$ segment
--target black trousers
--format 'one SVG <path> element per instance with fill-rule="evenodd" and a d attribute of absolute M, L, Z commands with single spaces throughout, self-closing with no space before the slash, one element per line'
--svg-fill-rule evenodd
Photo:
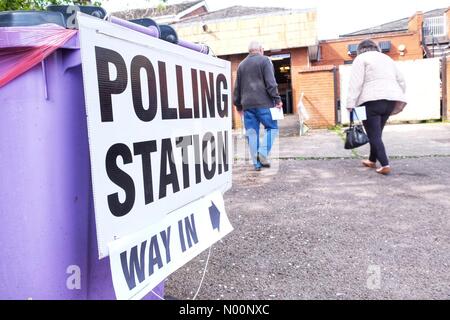
<path fill-rule="evenodd" d="M 382 166 L 389 166 L 389 160 L 386 153 L 384 144 L 382 140 L 382 133 L 386 123 L 390 116 L 395 106 L 395 102 L 386 100 L 378 100 L 376 101 L 371 101 L 364 104 L 366 106 L 367 120 L 363 121 L 364 126 L 370 142 L 370 154 L 369 161 L 374 162 L 379 161 Z"/>

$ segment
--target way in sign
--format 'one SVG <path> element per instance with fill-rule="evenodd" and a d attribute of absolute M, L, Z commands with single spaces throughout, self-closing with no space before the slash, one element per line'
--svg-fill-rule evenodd
<path fill-rule="evenodd" d="M 171 240 L 172 226 L 168 226 L 167 229 L 151 236 L 149 240 L 146 240 L 128 250 L 121 253 L 120 256 L 122 270 L 128 286 L 129 291 L 136 287 L 136 277 L 140 284 L 148 277 L 152 276 L 155 272 L 155 268 L 161 269 L 166 266 L 171 262 L 171 249 L 175 246 L 179 246 L 176 251 L 181 250 L 182 254 L 194 246 L 199 242 L 198 236 L 195 224 L 195 220 L 194 213 L 183 219 L 179 220 L 175 229 L 178 233 L 176 239 Z M 146 260 L 149 263 L 146 265 Z"/>
<path fill-rule="evenodd" d="M 232 227 L 226 215 L 223 198 L 220 190 L 189 204 L 170 213 L 161 221 L 151 225 L 133 234 L 120 238 L 109 243 L 111 269 L 115 291 L 118 299 L 139 299 L 143 297 L 171 274 L 232 231 Z"/>

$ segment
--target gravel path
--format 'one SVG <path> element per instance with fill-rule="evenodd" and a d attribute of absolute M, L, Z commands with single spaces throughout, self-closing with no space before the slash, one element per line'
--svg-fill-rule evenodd
<path fill-rule="evenodd" d="M 252 171 L 248 165 L 235 165 L 233 186 L 225 197 L 228 215 L 235 230 L 220 242 L 213 246 L 206 275 L 198 299 L 383 299 L 450 299 L 450 156 L 392 160 L 394 172 L 390 177 L 379 176 L 371 170 L 359 166 L 359 160 L 287 160 L 259 173 Z M 191 299 L 197 290 L 208 255 L 207 250 L 168 278 L 165 294 L 181 299 Z"/>

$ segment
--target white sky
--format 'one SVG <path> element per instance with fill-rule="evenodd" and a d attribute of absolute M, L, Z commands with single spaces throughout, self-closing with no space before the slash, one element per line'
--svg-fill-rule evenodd
<path fill-rule="evenodd" d="M 417 11 L 426 11 L 450 6 L 450 0 L 335 0 L 223 0 L 206 0 L 209 10 L 213 11 L 234 5 L 266 7 L 305 8 L 316 8 L 318 12 L 318 24 L 319 40 L 337 38 L 339 34 L 343 34 L 378 25 L 399 19 L 411 16 Z M 129 8 L 141 8 L 150 6 L 159 2 L 155 0 L 102 0 L 102 6 L 109 11 L 114 11 L 123 10 Z M 184 1 L 173 0 L 169 0 L 168 4 L 180 3 Z"/>

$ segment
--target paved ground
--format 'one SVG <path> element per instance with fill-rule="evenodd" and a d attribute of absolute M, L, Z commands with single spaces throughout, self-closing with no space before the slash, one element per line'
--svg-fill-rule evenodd
<path fill-rule="evenodd" d="M 387 127 L 384 139 L 392 158 L 394 173 L 388 177 L 379 176 L 373 170 L 360 167 L 357 157 L 366 153 L 365 149 L 358 150 L 358 154 L 342 150 L 342 141 L 338 133 L 327 131 L 313 131 L 303 138 L 282 134 L 278 159 L 270 169 L 257 173 L 238 154 L 234 172 L 234 186 L 225 196 L 229 219 L 236 230 L 213 247 L 199 299 L 450 299 L 450 124 L 428 124 L 423 125 L 396 125 Z M 199 285 L 208 254 L 206 251 L 172 275 L 167 282 L 166 293 L 180 299 L 191 299 Z"/>

